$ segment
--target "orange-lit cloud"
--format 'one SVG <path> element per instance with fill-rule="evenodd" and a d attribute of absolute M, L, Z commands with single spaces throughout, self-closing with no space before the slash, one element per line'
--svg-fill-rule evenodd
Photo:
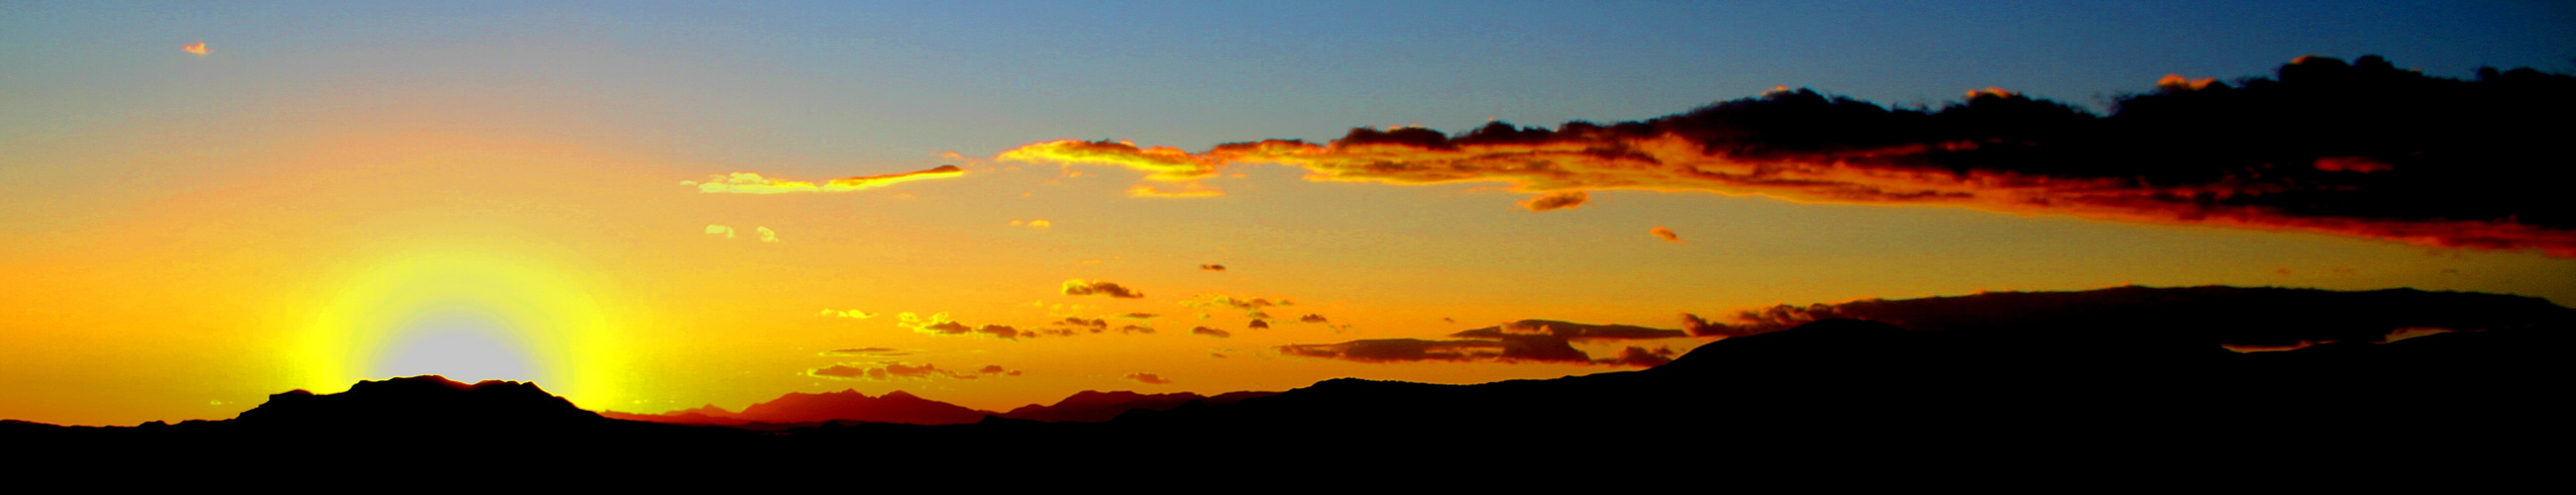
<path fill-rule="evenodd" d="M 1072 279 L 1062 283 L 1062 294 L 1076 296 L 1097 294 L 1117 298 L 1131 299 L 1144 297 L 1144 294 L 1139 291 L 1106 281 L 1087 281 L 1079 279 Z"/>
<path fill-rule="evenodd" d="M 202 57 L 208 55 L 211 51 L 203 41 L 199 41 L 191 44 L 183 45 L 183 51 Z"/>
<path fill-rule="evenodd" d="M 997 365 L 989 365 L 977 370 L 979 374 L 1014 376 L 1021 376 L 1022 370 L 1008 370 L 1001 366 Z"/>
<path fill-rule="evenodd" d="M 1231 333 L 1227 331 L 1204 326 L 1199 326 L 1192 329 L 1192 334 L 1197 335 L 1204 335 L 1222 338 L 1232 337 Z"/>
<path fill-rule="evenodd" d="M 918 332 L 939 335 L 973 335 L 978 334 L 1008 340 L 1015 340 L 1021 337 L 1036 335 L 1008 325 L 971 325 L 952 320 L 948 313 L 938 313 L 925 317 L 909 312 L 899 313 L 897 325 Z"/>
<path fill-rule="evenodd" d="M 756 227 L 756 231 L 759 233 L 761 242 L 768 243 L 781 243 L 785 241 L 780 239 L 775 231 L 766 227 Z"/>
<path fill-rule="evenodd" d="M 1298 321 L 1305 323 L 1326 323 L 1328 322 L 1326 318 L 1317 314 L 1307 314 L 1300 317 Z"/>
<path fill-rule="evenodd" d="M 1216 264 L 1203 264 L 1198 267 L 1203 270 L 1212 271 L 1226 271 L 1227 269 L 1226 265 Z"/>
<path fill-rule="evenodd" d="M 710 224 L 705 227 L 704 232 L 711 235 L 722 235 L 724 238 L 731 239 L 736 237 L 736 233 L 733 228 L 724 225 Z"/>
<path fill-rule="evenodd" d="M 903 356 L 911 353 L 892 348 L 878 347 L 866 347 L 862 348 L 848 348 L 823 351 L 817 355 L 831 357 L 872 356 Z"/>
<path fill-rule="evenodd" d="M 705 180 L 684 180 L 680 184 L 696 186 L 703 193 L 773 194 L 801 192 L 849 192 L 883 187 L 906 182 L 964 176 L 965 171 L 950 164 L 931 169 L 906 173 L 834 179 L 818 185 L 811 182 L 768 178 L 752 172 L 740 172 L 712 175 Z"/>
<path fill-rule="evenodd" d="M 1169 384 L 1174 382 L 1152 373 L 1130 373 L 1123 378 L 1147 384 Z"/>
<path fill-rule="evenodd" d="M 1586 191 L 1577 190 L 1573 191 L 1565 191 L 1536 196 L 1518 203 L 1522 207 L 1534 212 L 1576 208 L 1588 202 L 1590 196 Z"/>
<path fill-rule="evenodd" d="M 1802 89 L 1778 91 L 1654 119 L 1605 125 L 1574 121 L 1550 130 L 1495 122 L 1456 136 L 1421 128 L 1358 128 L 1327 144 L 1280 139 L 1223 144 L 1199 153 L 1120 142 L 1054 141 L 1027 145 L 999 155 L 1012 160 L 1120 166 L 1148 172 L 1151 180 L 1180 181 L 1216 176 L 1227 165 L 1269 163 L 1305 168 L 1308 180 L 1420 184 L 1499 181 L 1523 192 L 1629 189 L 1759 195 L 1801 202 L 1961 206 L 2001 212 L 2063 214 L 2118 221 L 2321 232 L 2434 246 L 2497 249 L 2537 248 L 2553 256 L 2576 256 L 2576 202 L 2561 201 L 2552 176 L 2565 126 L 2528 126 L 2523 116 L 2576 112 L 2562 95 L 2576 93 L 2576 77 L 2519 69 L 2470 81 L 2424 76 L 2371 56 L 2352 62 L 2311 56 L 2281 68 L 2278 78 L 2247 79 L 2242 86 L 2188 81 L 2121 98 L 2110 116 L 2001 90 L 1981 90 L 1938 110 L 1894 109 Z M 1552 194 L 1524 204 L 1535 210 L 1580 204 Z"/>
<path fill-rule="evenodd" d="M 869 313 L 855 309 L 845 310 L 834 310 L 826 308 L 818 312 L 817 316 L 836 317 L 859 319 L 865 319 L 879 315 L 875 313 Z"/>
<path fill-rule="evenodd" d="M 1683 242 L 1678 237 L 1677 233 L 1665 227 L 1658 226 L 1650 229 L 1649 234 L 1666 241 L 1678 243 Z"/>
<path fill-rule="evenodd" d="M 906 380 L 926 380 L 934 378 L 975 379 L 982 378 L 979 374 L 938 369 L 934 364 L 910 365 L 900 362 L 882 362 L 878 363 L 840 363 L 829 367 L 808 369 L 805 375 L 810 377 L 839 380 L 860 380 L 883 381 Z"/>
<path fill-rule="evenodd" d="M 1009 225 L 1016 226 L 1025 226 L 1035 229 L 1045 229 L 1051 227 L 1052 223 L 1050 220 L 1039 218 L 1041 219 L 1013 219 L 1008 222 Z"/>

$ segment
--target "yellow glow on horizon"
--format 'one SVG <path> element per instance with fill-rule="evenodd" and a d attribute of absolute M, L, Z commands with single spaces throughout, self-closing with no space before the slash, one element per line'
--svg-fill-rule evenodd
<path fill-rule="evenodd" d="M 314 319 L 294 360 L 302 367 L 308 389 L 324 393 L 341 390 L 358 381 L 437 373 L 460 382 L 491 380 L 531 381 L 578 404 L 609 404 L 625 394 L 618 377 L 621 345 L 606 313 L 584 282 L 544 267 L 537 259 L 466 250 L 411 250 L 363 268 L 337 286 L 337 297 Z"/>

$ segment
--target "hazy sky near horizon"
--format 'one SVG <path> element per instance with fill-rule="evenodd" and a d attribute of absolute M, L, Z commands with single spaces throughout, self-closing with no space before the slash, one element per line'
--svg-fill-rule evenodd
<path fill-rule="evenodd" d="M 988 410 L 1054 400 L 1079 390 L 1197 391 L 1280 390 L 1340 376 L 1463 383 L 1628 369 L 1604 364 L 1470 361 L 1375 363 L 1284 355 L 1279 346 L 1442 336 L 1523 318 L 1681 329 L 1680 313 L 1716 316 L 1767 305 L 2147 284 L 2488 291 L 2576 302 L 2576 261 L 2527 251 L 2436 248 L 2328 234 L 2134 223 L 1944 206 L 1825 204 L 1691 191 L 1593 190 L 1578 207 L 1536 212 L 1519 204 L 1539 194 L 1496 181 L 1414 185 L 1314 180 L 1300 167 L 1246 164 L 1197 182 L 1154 181 L 1131 169 L 1000 159 L 1007 150 L 1057 139 L 1120 140 L 1191 151 L 1259 139 L 1331 140 L 1357 127 L 1415 126 L 1457 134 L 1497 120 L 1532 126 L 1648 119 L 1787 86 L 1901 106 L 1938 107 L 1990 86 L 2106 112 L 2114 96 L 2151 91 L 2160 77 L 2263 77 L 2296 56 L 2378 56 L 2432 76 L 2464 78 L 2481 65 L 2576 73 L 2576 7 L 2560 2 L 2164 2 L 1868 2 L 1741 5 L 1684 3 L 1000 3 L 219 3 L 0 2 L 0 398 L 0 418 L 84 425 L 228 417 L 288 388 L 337 391 L 355 380 L 416 373 L 534 381 L 589 408 L 653 412 L 711 404 L 733 409 L 788 392 L 898 390 Z M 828 181 L 928 171 L 949 164 L 960 172 L 771 194 L 718 194 L 705 186 Z M 1633 345 L 1686 350 L 1701 338 L 1579 344 L 1598 359 Z M 1141 297 L 1067 291 L 1075 281 L 1116 283 Z M 1069 332 L 1002 338 L 982 326 Z M 1136 197 L 1139 185 L 1206 197 Z M 1105 320 L 1099 333 L 1065 319 Z M 1231 308 L 1254 298 L 1290 305 Z"/>

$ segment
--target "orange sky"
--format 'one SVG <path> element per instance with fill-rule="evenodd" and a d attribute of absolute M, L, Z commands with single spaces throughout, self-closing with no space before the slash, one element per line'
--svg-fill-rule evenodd
<path fill-rule="evenodd" d="M 733 410 L 789 392 L 901 390 L 978 409 L 1003 410 L 1087 390 L 1194 391 L 1282 390 L 1339 377 L 1466 383 L 1630 369 L 1609 365 L 1484 362 L 1367 363 L 1283 355 L 1279 346 L 1442 335 L 1528 318 L 1680 329 L 1682 313 L 1714 315 L 1775 304 L 2139 285 L 2220 285 L 2487 291 L 2576 303 L 2576 261 L 2535 251 L 2442 248 L 2313 232 L 2147 223 L 1961 204 L 1833 204 L 1790 193 L 1587 188 L 1578 204 L 1533 202 L 1549 189 L 1491 180 L 1417 184 L 1338 180 L 1309 168 L 1253 160 L 1185 175 L 1006 154 L 1027 144 L 1108 137 L 1195 154 L 1221 141 L 1270 138 L 1278 124 L 1210 124 L 1183 134 L 1144 130 L 1130 121 L 1090 130 L 1081 112 L 1014 115 L 978 108 L 880 122 L 871 112 L 906 112 L 903 85 L 711 48 L 657 55 L 544 33 L 331 47 L 263 36 L 239 43 L 185 32 L 81 61 L 4 62 L 74 71 L 72 80 L 17 77 L 0 128 L 0 338 L 0 417 L 72 425 L 230 417 L 285 389 L 337 392 L 356 380 L 436 371 L 454 378 L 532 380 L 586 408 L 654 412 L 712 404 Z M 772 93 L 883 92 L 864 107 L 811 107 Z M 1632 345 L 1688 350 L 1703 338 L 1577 344 L 1596 359 Z M 1331 124 L 1293 121 L 1318 143 L 1375 117 L 1321 117 Z M 816 373 L 832 367 L 944 371 L 878 379 Z M 1067 294 L 1070 280 L 1116 283 L 1141 297 Z M 1218 298 L 1271 300 L 1267 330 Z M 829 139 L 799 134 L 802 124 L 869 121 Z M 907 126 L 944 129 L 937 139 L 889 140 Z M 1067 318 L 1106 319 L 1105 332 L 1055 325 Z M 1663 109 L 1760 94 L 1756 87 Z M 1482 121 L 1422 121 L 1454 132 Z M 1009 325 L 1014 339 L 970 329 Z M 940 315 L 970 331 L 939 332 Z M 117 83 L 74 90 L 83 77 Z M 1635 111 L 1576 118 L 1638 118 Z"/>

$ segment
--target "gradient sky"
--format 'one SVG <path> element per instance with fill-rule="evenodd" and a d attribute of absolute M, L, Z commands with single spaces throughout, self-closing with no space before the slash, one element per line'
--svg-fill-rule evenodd
<path fill-rule="evenodd" d="M 1679 314 L 1723 315 L 1760 306 L 2010 291 L 2201 285 L 2486 291 L 2576 303 L 2576 260 L 2523 251 L 2436 248 L 2327 234 L 2131 223 L 1953 207 L 1819 204 L 1700 192 L 1595 190 L 1579 208 L 1535 212 L 1515 204 L 1537 195 L 1491 181 L 1416 186 L 1307 180 L 1296 166 L 1240 165 L 1197 184 L 1221 196 L 1130 197 L 1145 174 L 1121 168 L 996 159 L 1031 142 L 1112 139 L 1199 152 L 1221 143 L 1281 138 L 1327 141 L 1357 127 L 1414 126 L 1459 133 L 1496 119 L 1526 125 L 1649 119 L 1788 85 L 1894 105 L 1937 107 L 1989 86 L 2107 111 L 2113 96 L 2153 90 L 2159 77 L 2262 77 L 2298 55 L 2379 56 L 2429 75 L 2465 78 L 2480 65 L 2576 72 L 2576 6 L 2558 2 L 1979 3 L 1925 2 L 1741 5 L 1507 3 L 691 4 L 686 3 L 0 3 L 0 417 L 77 425 L 229 417 L 287 388 L 330 392 L 399 373 L 531 380 L 588 408 L 653 412 L 712 404 L 731 409 L 789 392 L 902 390 L 979 409 L 1003 410 L 1084 390 L 1190 391 L 1283 390 L 1338 376 L 1463 383 L 1628 369 L 1605 365 L 1478 362 L 1366 363 L 1281 355 L 1278 345 L 1426 337 L 1527 318 L 1681 328 Z M 713 194 L 697 184 L 733 172 L 812 182 L 930 170 L 944 164 L 964 173 L 840 192 Z M 1073 316 L 1156 330 L 1008 339 L 907 329 L 902 314 L 1030 330 Z M 1293 300 L 1255 330 L 1243 310 L 1203 304 L 1219 297 Z M 1112 281 L 1144 296 L 1067 295 L 1067 280 Z M 883 379 L 831 377 L 834 366 L 942 370 Z M 1631 344 L 1685 350 L 1704 339 L 1584 344 L 1598 358 Z"/>

